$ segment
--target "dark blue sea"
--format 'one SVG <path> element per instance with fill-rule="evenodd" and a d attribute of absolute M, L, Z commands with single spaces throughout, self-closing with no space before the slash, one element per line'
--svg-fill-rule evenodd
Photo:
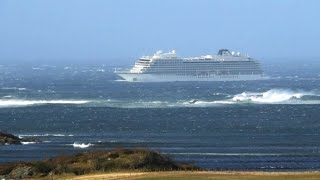
<path fill-rule="evenodd" d="M 301 59 L 293 62 L 264 61 L 263 67 L 267 75 L 271 76 L 270 80 L 241 82 L 181 82 L 159 83 L 130 83 L 122 81 L 113 73 L 114 66 L 100 64 L 88 65 L 38 64 L 34 63 L 14 64 L 9 63 L 0 65 L 0 130 L 12 133 L 23 138 L 33 138 L 40 139 L 42 143 L 26 143 L 22 145 L 0 146 L 0 162 L 25 161 L 48 158 L 59 155 L 67 155 L 79 152 L 101 149 L 130 148 L 145 148 L 158 151 L 178 161 L 193 163 L 203 168 L 214 170 L 302 171 L 320 170 L 320 60 L 307 60 Z"/>

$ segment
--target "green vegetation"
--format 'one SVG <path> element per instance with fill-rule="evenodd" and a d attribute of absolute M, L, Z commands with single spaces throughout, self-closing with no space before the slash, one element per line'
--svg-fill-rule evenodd
<path fill-rule="evenodd" d="M 76 180 L 105 179 L 157 180 L 194 180 L 192 179 L 201 180 L 215 179 L 224 180 L 253 180 L 257 179 L 266 180 L 299 180 L 301 179 L 316 180 L 320 179 L 320 172 L 270 172 L 216 172 L 204 171 L 190 164 L 180 164 L 173 161 L 169 158 L 154 151 L 139 149 L 118 149 L 120 150 L 87 152 L 80 153 L 72 156 L 62 156 L 41 161 L 0 164 L 0 179 L 24 179 L 28 178 L 37 179 L 72 179 Z"/>
<path fill-rule="evenodd" d="M 30 162 L 22 162 L 16 163 L 0 164 L 0 179 L 2 177 L 10 179 L 14 179 L 36 177 L 45 177 L 66 174 L 83 175 L 98 172 L 105 172 L 130 171 L 138 170 L 143 171 L 158 171 L 181 170 L 194 170 L 199 168 L 189 164 L 181 164 L 173 162 L 171 159 L 156 152 L 147 150 L 137 149 L 132 150 L 128 149 L 119 149 L 121 150 L 88 152 L 81 153 L 71 156 L 62 156 L 42 161 Z"/>

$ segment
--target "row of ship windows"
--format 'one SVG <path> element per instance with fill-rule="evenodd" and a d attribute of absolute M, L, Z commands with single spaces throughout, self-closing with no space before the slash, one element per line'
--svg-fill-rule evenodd
<path fill-rule="evenodd" d="M 194 67 L 174 67 L 170 66 L 166 67 L 162 66 L 163 67 L 135 67 L 133 68 L 138 68 L 155 69 L 178 69 L 176 70 L 183 69 L 211 69 L 230 68 L 235 69 L 252 68 L 261 68 L 258 66 L 237 66 L 239 67 L 231 66 L 221 66 L 217 67 L 209 66 L 198 67 L 200 66 Z"/>
<path fill-rule="evenodd" d="M 206 78 L 215 77 L 217 76 L 221 78 L 237 78 L 240 76 L 238 75 L 220 75 L 208 76 L 192 75 L 184 75 L 186 76 L 181 75 L 177 75 L 177 77 L 184 78 Z M 163 75 L 165 76 L 159 76 L 162 78 L 167 78 L 167 76 Z"/>
<path fill-rule="evenodd" d="M 216 71 L 259 71 L 257 70 L 261 71 L 262 70 L 258 68 L 254 68 L 248 69 L 250 68 L 245 68 L 241 69 L 241 68 L 236 69 L 226 68 L 222 68 L 218 69 L 178 69 L 180 70 L 174 69 L 148 69 L 143 71 L 152 72 L 156 72 L 171 71 L 171 72 L 173 71 L 190 72 L 202 72 L 209 71 L 207 72 Z"/>
<path fill-rule="evenodd" d="M 134 67 L 141 67 L 158 68 L 163 68 L 167 67 L 178 68 L 195 68 L 212 67 L 258 67 L 261 65 L 257 64 L 249 64 L 245 65 L 241 64 L 242 65 L 215 65 L 213 66 L 209 65 L 211 66 L 205 65 L 189 66 L 180 66 L 164 65 L 158 66 L 150 65 L 152 66 L 146 65 L 138 65 Z"/>
<path fill-rule="evenodd" d="M 256 68 L 260 69 L 260 67 L 256 67 L 252 66 L 253 67 L 183 67 L 179 68 L 173 67 L 154 67 L 144 68 L 147 69 L 162 69 L 160 70 L 165 69 L 175 69 L 179 70 L 184 69 L 219 69 L 223 68 L 236 69 L 258 69 Z"/>
<path fill-rule="evenodd" d="M 189 63 L 142 63 L 140 64 L 145 64 L 160 65 L 166 65 L 170 66 L 175 65 L 179 65 L 179 66 L 183 65 L 187 66 L 188 65 L 192 66 L 207 65 L 213 66 L 218 65 L 241 65 L 256 64 L 260 64 L 257 62 L 247 62 L 243 63 L 245 62 L 238 63 L 234 62 L 235 63 L 196 63 L 198 64 L 192 63 L 193 64 Z M 135 64 L 139 64 L 141 63 L 137 63 Z"/>
<path fill-rule="evenodd" d="M 213 67 L 230 66 L 260 66 L 260 64 L 256 63 L 252 63 L 248 64 L 213 64 L 215 65 L 209 64 L 211 65 L 207 64 L 199 64 L 191 66 L 192 65 L 184 64 L 183 65 L 177 64 L 160 64 L 162 65 L 158 64 L 136 64 L 136 66 L 142 66 L 159 67 L 203 67 L 208 66 Z"/>
<path fill-rule="evenodd" d="M 185 63 L 228 63 L 243 62 L 241 63 L 246 62 L 259 62 L 255 60 L 168 60 L 170 61 L 166 60 L 162 60 L 164 61 L 158 60 L 154 60 L 150 62 L 152 62 L 170 63 L 174 62 Z"/>
<path fill-rule="evenodd" d="M 214 73 L 186 73 L 188 74 L 182 73 L 176 73 L 173 75 L 180 76 L 191 76 L 189 75 L 196 76 L 209 76 L 224 75 L 247 75 L 262 74 L 262 72 L 248 72 L 244 73 L 236 72 L 218 72 Z M 169 73 L 165 74 L 163 75 L 166 75 L 171 74 Z"/>

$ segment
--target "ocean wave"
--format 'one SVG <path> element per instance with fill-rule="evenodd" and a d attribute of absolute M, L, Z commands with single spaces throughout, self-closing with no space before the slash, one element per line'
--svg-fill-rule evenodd
<path fill-rule="evenodd" d="M 17 90 L 21 91 L 28 90 L 26 88 L 16 87 L 3 87 L 0 89 L 5 90 Z"/>
<path fill-rule="evenodd" d="M 172 108 L 195 107 L 218 107 L 231 105 L 250 104 L 320 104 L 320 95 L 312 91 L 308 92 L 302 90 L 298 91 L 287 89 L 272 89 L 262 92 L 243 92 L 239 94 L 231 95 L 224 94 L 223 97 L 215 98 L 214 95 L 209 99 L 205 98 L 193 99 L 183 99 L 174 101 L 162 100 L 144 100 L 146 101 L 141 100 L 137 101 L 131 100 L 117 100 L 113 99 L 103 100 L 94 100 L 84 106 L 104 107 L 127 108 Z"/>
<path fill-rule="evenodd" d="M 265 92 L 244 92 L 240 94 L 235 95 L 231 100 L 234 102 L 246 102 L 251 103 L 249 102 L 256 103 L 278 103 L 287 102 L 290 100 L 298 100 L 305 96 L 317 96 L 315 93 L 311 92 L 297 91 L 282 89 L 272 89 Z"/>
<path fill-rule="evenodd" d="M 67 137 L 65 136 L 71 137 L 75 135 L 72 134 L 22 134 L 17 136 L 20 138 L 29 137 Z"/>
<path fill-rule="evenodd" d="M 204 101 L 200 100 L 196 102 L 193 104 L 198 105 L 202 105 L 217 104 L 234 104 L 237 102 L 227 101 L 229 100 L 214 101 Z"/>
<path fill-rule="evenodd" d="M 36 144 L 38 142 L 21 142 L 23 145 Z"/>
<path fill-rule="evenodd" d="M 6 95 L 8 96 L 4 96 L 1 98 L 12 98 L 12 96 L 10 95 Z"/>
<path fill-rule="evenodd" d="M 233 95 L 225 95 L 224 99 L 220 100 L 208 100 L 202 99 L 182 100 L 175 102 L 162 101 L 150 102 L 144 102 L 143 105 L 150 105 L 146 107 L 154 107 L 155 104 L 160 107 L 212 107 L 224 105 L 248 104 L 320 104 L 320 95 L 312 91 L 295 90 L 287 89 L 272 89 L 262 92 L 244 92 L 239 94 Z M 137 104 L 137 106 L 141 106 L 143 104 Z"/>
<path fill-rule="evenodd" d="M 211 97 L 207 98 L 191 99 L 169 100 L 163 100 L 159 99 L 151 100 L 138 100 L 104 99 L 78 100 L 30 100 L 8 99 L 0 99 L 0 107 L 15 107 L 52 104 L 78 104 L 87 107 L 101 107 L 124 108 L 172 108 L 195 107 L 215 107 L 232 105 L 245 104 L 320 104 L 320 95 L 314 91 L 293 90 L 289 89 L 270 89 L 270 90 L 259 92 L 254 92 L 246 91 L 235 95 L 219 93 L 214 93 Z"/>
<path fill-rule="evenodd" d="M 85 144 L 87 143 L 78 143 L 76 142 L 72 144 L 74 148 L 88 148 L 89 147 L 94 145 L 90 143 Z"/>
<path fill-rule="evenodd" d="M 89 102 L 91 101 L 83 100 L 30 100 L 12 99 L 0 99 L 0 107 L 15 107 L 28 106 L 37 105 L 54 104 L 84 104 Z"/>

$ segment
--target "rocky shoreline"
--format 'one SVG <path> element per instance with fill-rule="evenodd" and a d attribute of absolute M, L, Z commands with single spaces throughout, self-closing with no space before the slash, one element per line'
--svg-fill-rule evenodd
<path fill-rule="evenodd" d="M 22 143 L 22 139 L 18 137 L 8 133 L 0 132 L 0 145 L 21 145 Z"/>
<path fill-rule="evenodd" d="M 118 150 L 86 152 L 85 152 L 70 156 L 65 156 L 57 157 L 41 161 L 8 163 L 4 164 L 0 164 L 0 179 L 15 179 L 38 178 L 58 176 L 64 174 L 83 175 L 98 172 L 136 171 L 134 170 L 145 171 L 173 171 L 182 170 L 186 171 L 191 170 L 199 170 L 200 168 L 190 164 L 184 164 L 175 162 L 169 158 L 154 151 L 142 149 L 120 149 Z"/>
<path fill-rule="evenodd" d="M 27 142 L 39 143 L 40 141 L 40 140 L 29 138 L 21 138 L 9 133 L 1 132 L 0 133 L 0 145 L 21 145 Z"/>
<path fill-rule="evenodd" d="M 85 152 L 70 156 L 62 156 L 40 161 L 5 163 L 0 165 L 0 179 L 14 179 L 37 178 L 57 176 L 64 174 L 82 175 L 97 172 L 106 172 L 134 170 L 153 171 L 183 170 L 194 170 L 199 168 L 190 164 L 183 164 L 174 162 L 169 158 L 160 154 L 160 153 L 154 151 L 142 149 L 121 149 L 117 150 L 86 152 Z M 0 132 L 0 145 L 21 145 L 27 142 L 32 142 L 37 143 L 41 141 L 29 138 L 21 138 L 9 133 Z"/>

